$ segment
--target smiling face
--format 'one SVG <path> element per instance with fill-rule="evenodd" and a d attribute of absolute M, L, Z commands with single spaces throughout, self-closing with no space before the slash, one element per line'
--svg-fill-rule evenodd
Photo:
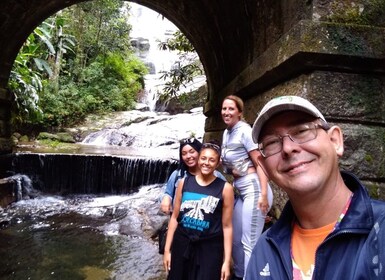
<path fill-rule="evenodd" d="M 199 153 L 191 146 L 187 144 L 188 145 L 183 146 L 182 150 L 181 151 L 181 156 L 183 161 L 189 169 L 192 168 L 193 168 L 197 165 Z"/>
<path fill-rule="evenodd" d="M 212 148 L 202 148 L 202 149 L 199 156 L 198 164 L 200 171 L 202 175 L 209 175 L 213 173 L 218 166 L 219 164 L 220 157 L 217 151 L 216 151 Z"/>
<path fill-rule="evenodd" d="M 224 122 L 229 128 L 233 127 L 241 118 L 242 114 L 237 106 L 236 102 L 234 100 L 226 99 L 225 99 L 222 104 L 221 114 Z"/>
<path fill-rule="evenodd" d="M 321 192 L 329 186 L 333 186 L 337 174 L 339 174 L 338 159 L 343 154 L 343 144 L 342 133 L 338 126 L 333 126 L 327 131 L 317 128 L 317 137 L 311 141 L 301 144 L 294 143 L 287 137 L 283 137 L 283 142 L 282 151 L 264 159 L 261 154 L 258 159 L 267 176 L 288 193 L 289 197 L 296 195 L 301 195 L 310 192 Z M 297 111 L 286 111 L 271 118 L 262 128 L 260 141 L 272 135 L 286 135 L 294 126 L 308 122 L 321 122 L 313 117 L 305 113 Z"/>

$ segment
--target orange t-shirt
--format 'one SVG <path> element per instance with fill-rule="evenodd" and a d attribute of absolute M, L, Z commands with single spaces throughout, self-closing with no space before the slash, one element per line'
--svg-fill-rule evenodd
<path fill-rule="evenodd" d="M 314 270 L 315 256 L 315 252 L 318 247 L 326 237 L 333 229 L 336 223 L 334 222 L 323 227 L 314 229 L 304 229 L 295 223 L 293 228 L 291 246 L 292 250 L 293 274 L 295 280 L 302 279 L 311 279 Z"/>

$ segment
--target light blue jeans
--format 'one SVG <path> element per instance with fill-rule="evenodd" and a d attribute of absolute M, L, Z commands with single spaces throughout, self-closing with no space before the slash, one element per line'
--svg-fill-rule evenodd
<path fill-rule="evenodd" d="M 266 214 L 262 213 L 259 208 L 257 208 L 258 199 L 261 193 L 260 183 L 257 173 L 252 173 L 238 178 L 234 179 L 234 185 L 240 193 L 240 197 L 237 198 L 235 203 L 233 215 L 233 247 L 232 253 L 234 265 L 234 272 L 235 276 L 242 278 L 247 267 L 251 254 L 253 248 L 262 232 L 265 222 Z M 270 208 L 273 202 L 273 194 L 270 186 L 268 186 L 268 201 Z"/>

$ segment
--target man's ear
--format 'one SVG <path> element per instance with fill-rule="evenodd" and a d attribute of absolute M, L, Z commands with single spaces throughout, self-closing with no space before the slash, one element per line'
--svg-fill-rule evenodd
<path fill-rule="evenodd" d="M 342 156 L 344 151 L 343 134 L 341 128 L 338 126 L 332 126 L 327 132 L 333 145 L 334 145 L 337 154 L 340 158 Z"/>
<path fill-rule="evenodd" d="M 258 165 L 263 171 L 269 180 L 270 180 L 268 173 L 266 171 L 264 164 L 264 158 L 260 152 L 259 152 L 257 157 Z"/>

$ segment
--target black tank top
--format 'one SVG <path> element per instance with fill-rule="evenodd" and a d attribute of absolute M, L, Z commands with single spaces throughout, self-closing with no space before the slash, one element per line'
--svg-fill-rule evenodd
<path fill-rule="evenodd" d="M 200 238 L 217 234 L 222 232 L 222 219 L 223 197 L 222 195 L 225 181 L 217 177 L 213 182 L 206 186 L 202 186 L 197 183 L 195 176 L 190 176 L 185 178 L 182 195 L 182 201 L 178 220 L 179 226 L 183 228 L 185 233 L 190 236 L 195 236 Z"/>

